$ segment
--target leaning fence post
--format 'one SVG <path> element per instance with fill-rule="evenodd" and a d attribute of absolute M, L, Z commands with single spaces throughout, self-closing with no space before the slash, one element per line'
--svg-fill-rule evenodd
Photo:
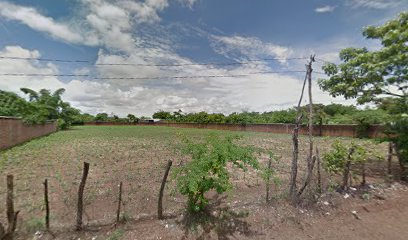
<path fill-rule="evenodd" d="M 48 201 L 48 179 L 45 179 L 44 183 L 43 181 L 44 187 L 44 201 L 46 213 L 45 218 L 46 230 L 49 230 L 50 226 L 49 220 L 50 218 L 49 199 Z"/>
<path fill-rule="evenodd" d="M 163 213 L 162 202 L 163 194 L 165 186 L 170 169 L 172 165 L 172 161 L 170 160 L 169 159 L 167 166 L 161 185 L 158 202 L 158 217 L 159 219 L 163 219 Z"/>
<path fill-rule="evenodd" d="M 116 224 L 118 224 L 120 220 L 120 213 L 122 198 L 122 182 L 120 182 L 119 187 L 118 205 L 116 219 Z"/>
<path fill-rule="evenodd" d="M 84 161 L 84 166 L 82 178 L 80 183 L 78 193 L 77 212 L 77 219 L 76 230 L 79 231 L 83 229 L 82 223 L 83 224 L 82 220 L 83 212 L 83 195 L 87 177 L 88 176 L 89 168 L 89 163 L 85 162 Z"/>

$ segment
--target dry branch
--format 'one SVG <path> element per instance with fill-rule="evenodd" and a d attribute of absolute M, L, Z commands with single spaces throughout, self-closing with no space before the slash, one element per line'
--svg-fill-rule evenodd
<path fill-rule="evenodd" d="M 296 185 L 297 177 L 297 167 L 299 151 L 298 148 L 299 143 L 298 139 L 300 123 L 303 115 L 301 112 L 301 108 L 300 108 L 303 97 L 308 75 L 308 71 L 307 70 L 303 84 L 300 98 L 297 107 L 297 116 L 294 129 L 293 130 L 292 140 L 293 144 L 292 162 L 291 167 L 290 188 L 290 190 L 289 190 L 292 202 L 293 203 L 297 202 L 297 183 Z"/>

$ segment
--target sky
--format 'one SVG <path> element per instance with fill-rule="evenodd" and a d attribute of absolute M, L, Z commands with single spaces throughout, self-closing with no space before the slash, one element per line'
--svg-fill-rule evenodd
<path fill-rule="evenodd" d="M 322 61 L 338 62 L 338 51 L 347 47 L 364 47 L 375 49 L 379 47 L 379 42 L 364 39 L 361 32 L 364 27 L 370 25 L 379 25 L 397 16 L 400 11 L 408 10 L 408 1 L 402 0 L 118 0 L 42 0 L 36 1 L 26 0 L 0 1 L 0 90 L 12 91 L 24 96 L 18 89 L 25 87 L 36 90 L 66 88 L 63 99 L 84 112 L 95 114 L 101 112 L 125 116 L 130 113 L 140 116 L 149 116 L 158 110 L 192 112 L 202 111 L 224 113 L 247 111 L 268 111 L 288 108 L 295 105 L 299 97 L 306 64 L 310 55 L 315 54 L 321 61 L 314 63 L 313 86 L 314 103 L 338 103 L 353 104 L 354 100 L 345 100 L 341 97 L 333 98 L 318 88 L 317 80 L 325 77 L 321 71 Z M 7 76 L 3 74 L 43 74 L 56 76 Z M 67 60 L 72 62 L 62 62 L 57 60 Z"/>

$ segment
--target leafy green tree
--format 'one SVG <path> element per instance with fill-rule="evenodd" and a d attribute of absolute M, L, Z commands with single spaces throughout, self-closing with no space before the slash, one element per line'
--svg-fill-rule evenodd
<path fill-rule="evenodd" d="M 40 106 L 30 102 L 28 102 L 24 99 L 20 97 L 16 94 L 11 92 L 1 91 L 0 89 L 0 116 L 6 116 L 21 117 L 25 123 L 32 124 L 39 124 L 43 123 L 47 120 L 48 112 L 43 106 Z"/>
<path fill-rule="evenodd" d="M 349 48 L 343 49 L 340 53 L 340 59 L 344 62 L 338 65 L 330 63 L 325 65 L 323 69 L 330 78 L 319 81 L 320 86 L 323 90 L 327 91 L 333 96 L 344 96 L 346 99 L 351 98 L 356 98 L 359 104 L 378 101 L 387 96 L 402 98 L 407 98 L 408 78 L 408 12 L 402 12 L 396 19 L 392 20 L 381 26 L 370 26 L 363 30 L 363 35 L 368 39 L 380 40 L 383 47 L 379 50 L 375 51 L 369 51 L 365 48 Z"/>
<path fill-rule="evenodd" d="M 29 101 L 39 109 L 42 113 L 46 113 L 46 119 L 51 120 L 62 119 L 57 122 L 60 129 L 65 129 L 69 127 L 74 120 L 74 116 L 80 114 L 80 110 L 71 107 L 69 103 L 63 101 L 61 97 L 66 90 L 62 88 L 58 89 L 52 93 L 51 91 L 46 89 L 42 89 L 37 92 L 31 89 L 25 88 L 21 88 L 20 90 L 29 96 Z M 34 116 L 30 115 L 30 117 L 39 118 L 38 116 Z"/>
<path fill-rule="evenodd" d="M 392 113 L 388 131 L 393 132 L 388 139 L 393 142 L 398 153 L 408 152 L 408 145 L 404 143 L 408 136 L 408 131 L 396 131 L 405 129 L 405 117 L 408 113 L 406 105 L 408 104 L 408 12 L 402 12 L 398 17 L 388 22 L 381 26 L 370 26 L 363 30 L 363 35 L 368 39 L 379 40 L 382 45 L 381 49 L 374 51 L 369 51 L 365 48 L 349 48 L 345 49 L 340 52 L 340 59 L 344 62 L 338 65 L 332 64 L 326 64 L 323 69 L 330 79 L 319 80 L 319 84 L 322 89 L 329 92 L 333 96 L 344 96 L 346 99 L 355 98 L 359 104 L 368 103 L 385 103 L 385 101 L 394 101 L 393 105 L 400 106 Z M 404 179 L 406 174 L 403 170 L 408 162 L 408 156 L 404 154 L 398 154 L 399 159 Z"/>
<path fill-rule="evenodd" d="M 156 112 L 151 116 L 155 119 L 169 120 L 173 119 L 173 117 L 171 113 L 170 112 L 166 112 L 166 111 L 161 110 L 157 112 Z"/>
<path fill-rule="evenodd" d="M 357 108 L 355 106 L 351 105 L 348 106 L 340 104 L 336 104 L 332 103 L 323 107 L 324 112 L 328 115 L 331 116 L 340 115 L 351 114 L 356 111 L 357 111 Z"/>
<path fill-rule="evenodd" d="M 257 169 L 259 165 L 257 160 L 254 156 L 254 149 L 238 145 L 233 142 L 241 138 L 238 136 L 230 136 L 222 137 L 212 134 L 207 137 L 206 142 L 195 143 L 187 139 L 183 139 L 186 145 L 184 151 L 188 154 L 192 156 L 192 160 L 177 169 L 173 175 L 176 177 L 177 187 L 180 193 L 188 197 L 188 209 L 193 212 L 200 212 L 208 203 L 208 199 L 205 198 L 204 194 L 212 189 L 216 190 L 218 193 L 222 193 L 233 187 L 230 181 L 230 175 L 227 168 L 227 163 L 230 162 L 237 167 L 246 170 L 247 165 Z"/>
<path fill-rule="evenodd" d="M 127 121 L 130 123 L 137 123 L 138 122 L 138 118 L 134 115 L 132 114 L 128 114 L 127 117 Z"/>
<path fill-rule="evenodd" d="M 96 113 L 95 120 L 97 122 L 106 122 L 108 121 L 108 117 L 109 117 L 107 113 L 98 113 L 97 115 Z"/>

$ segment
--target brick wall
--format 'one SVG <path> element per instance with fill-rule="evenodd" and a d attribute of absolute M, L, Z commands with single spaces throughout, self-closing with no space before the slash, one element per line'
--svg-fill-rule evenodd
<path fill-rule="evenodd" d="M 57 129 L 56 122 L 48 122 L 42 125 L 28 125 L 24 124 L 22 120 L 18 118 L 8 117 L 0 117 L 0 149 L 6 149 L 11 147 L 25 142 L 35 138 L 47 135 L 56 131 Z"/>
<path fill-rule="evenodd" d="M 210 124 L 188 123 L 168 123 L 164 122 L 148 123 L 128 124 L 124 123 L 92 122 L 94 123 L 87 123 L 84 125 L 128 125 L 151 126 L 163 126 L 185 128 L 191 128 L 212 129 L 221 130 L 242 131 L 265 132 L 287 134 L 292 134 L 294 124 Z M 330 125 L 314 126 L 314 135 L 317 136 L 350 137 L 356 137 L 357 134 L 356 129 L 356 125 L 351 124 L 349 125 Z M 367 133 L 370 138 L 379 137 L 383 135 L 383 125 L 371 125 Z M 308 130 L 307 126 L 303 125 L 300 129 L 299 134 L 307 134 Z"/>

